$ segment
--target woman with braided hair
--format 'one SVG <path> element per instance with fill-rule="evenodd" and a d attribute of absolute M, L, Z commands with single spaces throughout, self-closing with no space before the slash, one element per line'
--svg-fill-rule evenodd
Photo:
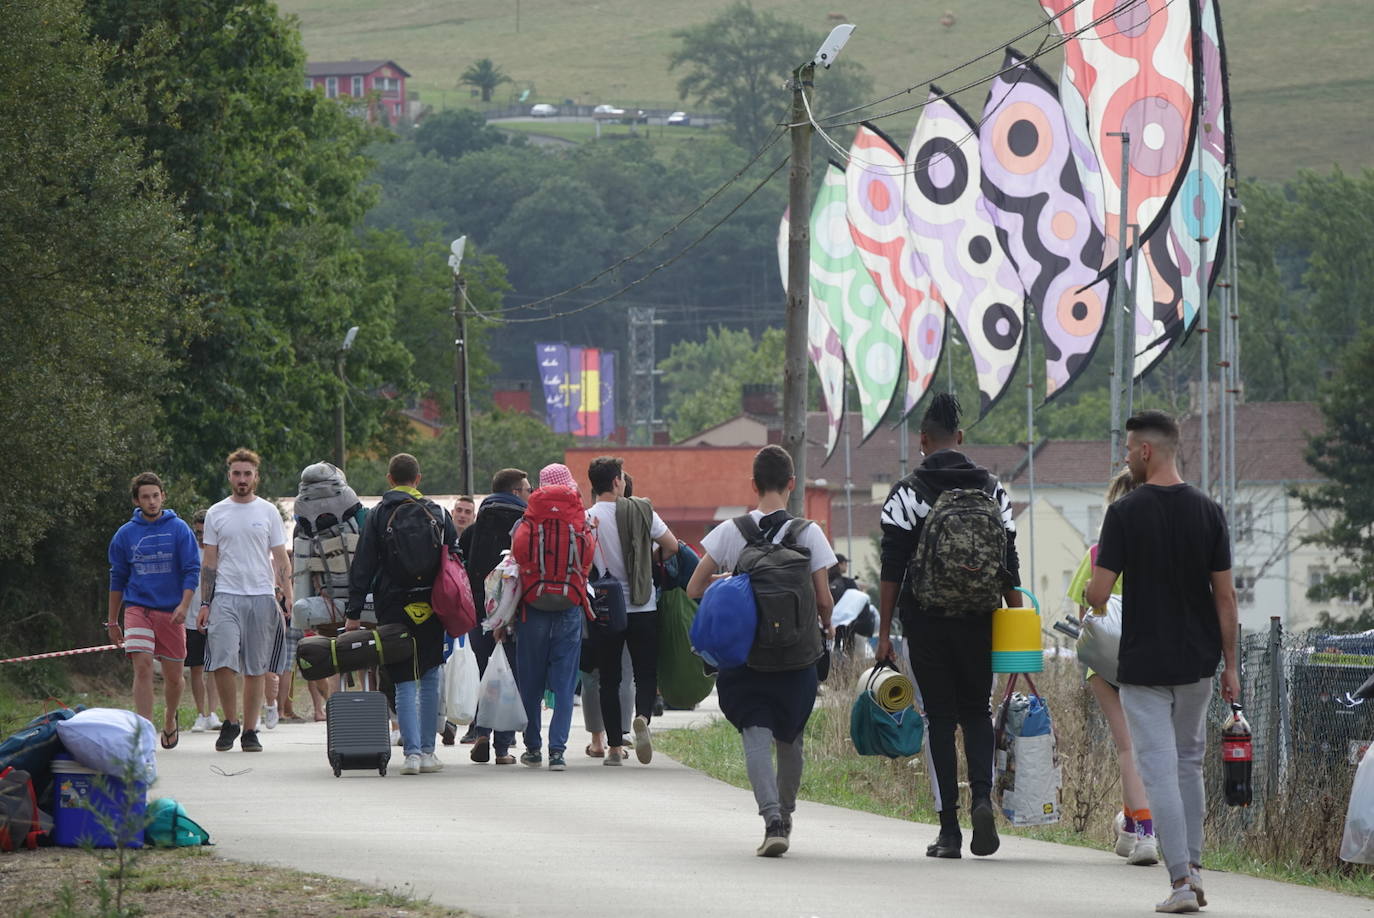
<path fill-rule="evenodd" d="M 992 799 L 994 733 L 991 718 L 991 612 L 1005 600 L 1010 607 L 1021 605 L 1015 588 L 1020 582 L 1011 499 L 995 477 L 959 451 L 963 441 L 960 402 L 950 393 L 936 393 L 920 424 L 920 444 L 924 458 L 917 470 L 893 485 L 881 514 L 880 628 L 877 659 L 893 660 L 890 632 L 894 610 L 900 615 L 909 656 L 928 723 L 927 763 L 940 819 L 939 837 L 926 850 L 927 857 L 961 858 L 962 834 L 958 818 L 956 727 L 961 729 L 971 795 L 972 853 L 980 857 L 994 853 L 1000 845 Z M 983 545 L 970 543 L 969 550 L 1002 551 L 1001 562 L 967 575 L 967 584 L 945 574 L 935 577 L 932 570 L 958 571 L 960 564 L 937 565 L 924 560 L 937 544 L 933 536 L 945 526 L 932 527 L 931 539 L 921 543 L 926 522 L 933 514 L 940 517 L 955 495 L 936 508 L 943 493 L 982 492 L 988 499 L 967 495 L 984 514 Z"/>

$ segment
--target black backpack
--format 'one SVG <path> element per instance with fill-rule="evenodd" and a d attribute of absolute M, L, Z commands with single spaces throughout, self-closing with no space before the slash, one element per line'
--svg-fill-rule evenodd
<path fill-rule="evenodd" d="M 823 653 L 810 561 L 810 550 L 797 542 L 798 535 L 813 523 L 808 520 L 786 520 L 782 524 L 787 530 L 777 543 L 768 537 L 748 513 L 732 520 L 746 541 L 735 567 L 735 573 L 748 573 L 758 612 L 758 623 L 747 663 L 750 668 L 766 672 L 791 671 L 803 669 L 816 663 Z"/>
<path fill-rule="evenodd" d="M 407 496 L 391 513 L 386 523 L 383 538 L 385 567 L 390 577 L 399 589 L 410 591 L 426 590 L 432 587 L 438 573 L 444 541 L 443 510 L 437 516 L 425 505 L 431 502 L 418 500 Z"/>

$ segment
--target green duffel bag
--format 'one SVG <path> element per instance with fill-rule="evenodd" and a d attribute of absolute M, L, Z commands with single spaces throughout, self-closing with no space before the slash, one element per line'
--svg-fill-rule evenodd
<path fill-rule="evenodd" d="M 711 693 L 716 677 L 705 673 L 702 659 L 693 652 L 689 634 L 698 604 L 688 597 L 684 589 L 676 588 L 662 592 L 658 601 L 659 628 L 658 665 L 658 683 L 665 705 L 678 709 L 692 709 Z"/>

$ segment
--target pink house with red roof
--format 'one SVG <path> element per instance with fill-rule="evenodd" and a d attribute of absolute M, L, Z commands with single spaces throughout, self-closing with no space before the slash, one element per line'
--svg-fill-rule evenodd
<path fill-rule="evenodd" d="M 385 109 L 388 118 L 393 123 L 405 112 L 406 98 L 406 81 L 410 75 L 392 60 L 351 60 L 343 61 L 306 63 L 305 84 L 307 88 L 322 90 L 327 99 L 346 98 L 363 99 L 375 93 L 375 104 Z M 375 117 L 370 109 L 369 118 Z"/>

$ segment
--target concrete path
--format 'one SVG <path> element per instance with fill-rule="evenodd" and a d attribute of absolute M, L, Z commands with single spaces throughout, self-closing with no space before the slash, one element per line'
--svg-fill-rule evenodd
<path fill-rule="evenodd" d="M 1147 915 L 1167 892 L 1164 868 L 1130 867 L 1111 853 L 1006 837 L 998 854 L 986 859 L 936 860 L 922 856 L 935 828 L 812 803 L 799 804 L 791 852 L 777 860 L 752 856 L 763 830 L 750 792 L 725 785 L 656 753 L 652 764 L 610 768 L 584 756 L 580 709 L 575 716 L 567 771 L 472 764 L 466 746 L 438 747 L 446 769 L 434 775 L 399 776 L 400 749 L 396 747 L 388 777 L 356 771 L 336 780 L 326 762 L 324 724 L 284 724 L 262 734 L 265 753 L 215 753 L 214 734 L 183 733 L 179 749 L 159 753 L 160 778 L 151 795 L 175 797 L 209 830 L 221 856 L 341 876 L 401 891 L 483 916 L 626 916 L 845 918 L 853 916 L 1041 916 L 1099 918 Z M 1208 914 L 1284 918 L 1305 914 L 1332 918 L 1374 914 L 1374 901 L 1228 874 L 1207 873 Z M 712 715 L 671 711 L 657 726 L 682 726 Z"/>

